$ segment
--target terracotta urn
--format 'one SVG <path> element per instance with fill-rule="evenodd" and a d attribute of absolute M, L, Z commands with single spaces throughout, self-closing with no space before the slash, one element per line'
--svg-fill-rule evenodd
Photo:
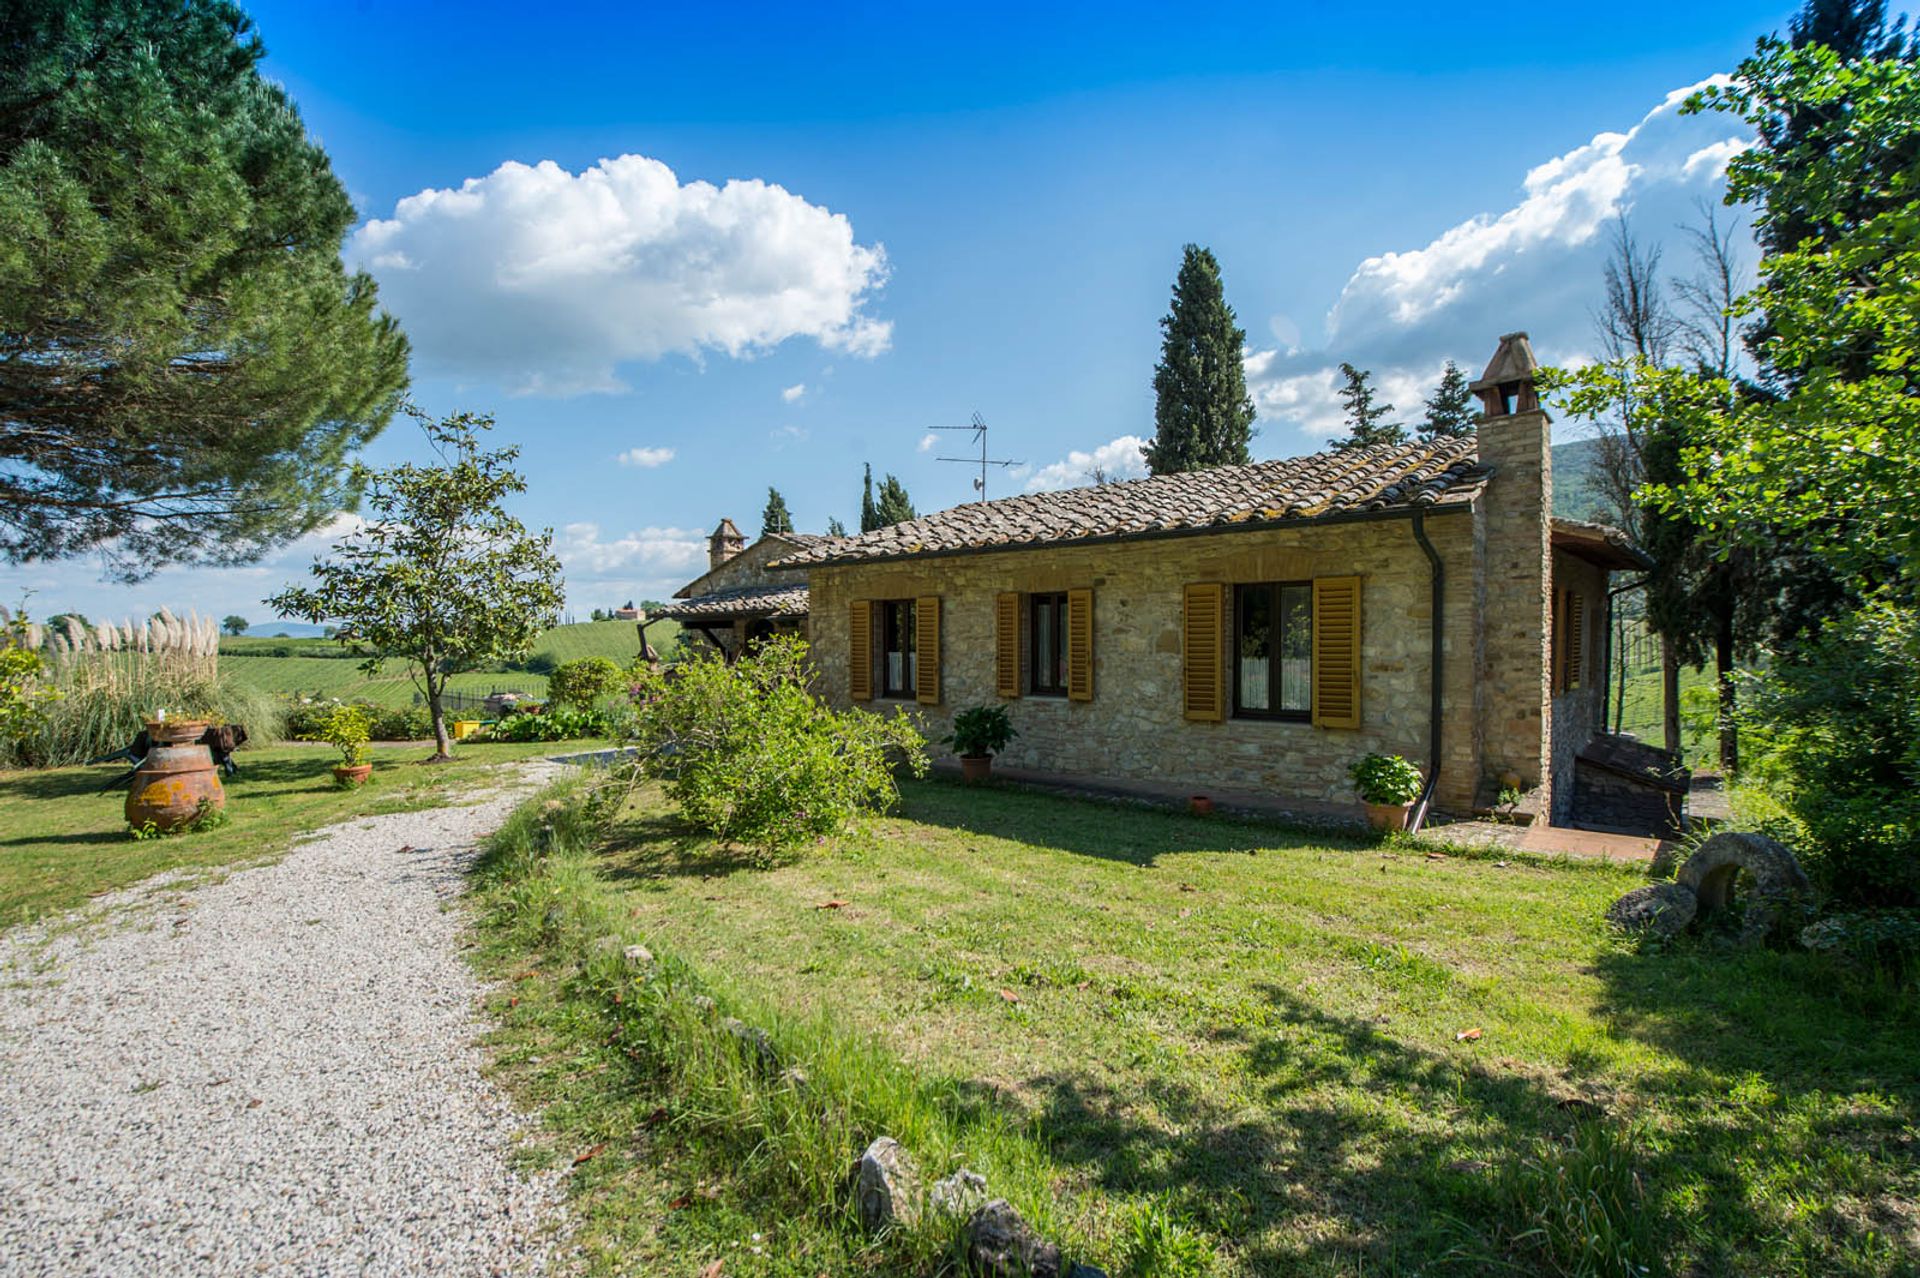
<path fill-rule="evenodd" d="M 987 754 L 979 755 L 961 755 L 960 760 L 963 780 L 969 784 L 979 784 L 989 780 L 993 755 Z"/>
<path fill-rule="evenodd" d="M 343 786 L 358 786 L 366 783 L 370 777 L 373 767 L 371 763 L 354 765 L 341 765 L 334 767 L 333 772 L 336 782 Z"/>
<path fill-rule="evenodd" d="M 1210 816 L 1214 811 L 1214 801 L 1210 796 L 1202 795 L 1194 795 L 1189 797 L 1189 809 L 1192 814 L 1198 816 Z"/>
<path fill-rule="evenodd" d="M 203 814 L 224 809 L 226 797 L 208 746 L 197 743 L 207 724 L 171 723 L 149 725 L 150 736 L 155 742 L 133 776 L 124 810 L 127 823 L 136 830 L 150 824 L 158 831 L 170 831 L 200 818 Z M 151 733 L 155 727 L 177 732 L 192 732 L 188 743 L 164 743 Z"/>
<path fill-rule="evenodd" d="M 1381 831 L 1402 831 L 1406 829 L 1408 818 L 1413 805 L 1409 803 L 1399 804 L 1382 804 L 1367 802 L 1362 804 L 1365 810 L 1367 822 L 1371 828 Z"/>

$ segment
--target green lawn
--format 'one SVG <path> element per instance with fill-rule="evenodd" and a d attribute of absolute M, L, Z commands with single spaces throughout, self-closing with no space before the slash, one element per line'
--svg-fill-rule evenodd
<path fill-rule="evenodd" d="M 394 708 L 412 704 L 417 690 L 400 662 L 388 662 L 376 676 L 363 673 L 358 660 L 323 654 L 339 651 L 332 641 L 321 639 L 277 639 L 241 636 L 222 639 L 220 669 L 224 675 L 273 693 L 363 699 Z M 613 621 L 580 623 L 555 627 L 540 636 L 528 664 L 557 664 L 590 656 L 603 656 L 625 667 L 639 654 L 635 623 Z M 449 690 L 481 695 L 509 689 L 543 697 L 547 686 L 546 675 L 529 671 L 463 673 L 452 677 Z M 650 627 L 649 636 L 657 652 L 670 647 L 679 633 L 678 624 L 667 619 Z"/>
<path fill-rule="evenodd" d="M 83 904 L 87 898 L 174 868 L 222 866 L 281 851 L 295 834 L 357 816 L 444 804 L 488 780 L 502 762 L 589 747 L 591 742 L 564 745 L 500 745 L 468 747 L 452 764 L 422 765 L 418 746 L 377 748 L 375 779 L 363 789 L 342 792 L 333 785 L 330 770 L 339 757 L 327 746 L 292 745 L 239 752 L 240 777 L 226 781 L 228 823 L 205 832 L 138 842 L 129 837 L 122 813 L 125 791 L 101 787 L 125 768 L 102 766 L 0 773 L 0 925 L 8 925 Z"/>
<path fill-rule="evenodd" d="M 1708 940 L 1645 951 L 1608 934 L 1600 911 L 1638 880 L 1622 867 L 1504 862 L 1022 792 L 911 783 L 901 811 L 862 836 L 771 869 L 754 868 L 688 832 L 657 803 L 635 810 L 599 868 L 622 898 L 610 909 L 658 947 L 756 1000 L 775 1021 L 825 1017 L 972 1097 L 1034 1118 L 1061 1173 L 1059 1201 L 1157 1202 L 1211 1241 L 1221 1274 L 1493 1273 L 1896 1274 L 1920 1267 L 1920 1083 L 1913 1065 L 1920 1020 L 1911 996 L 1851 980 L 1808 954 L 1738 953 Z M 603 1269 L 617 1272 L 624 1228 L 637 1256 L 665 1256 L 679 1216 L 663 1201 L 585 1239 Z M 648 1158 L 636 1158 L 628 1197 L 684 1192 Z M 564 1081 L 575 1090 L 615 1086 L 612 1057 Z M 763 1272 L 808 1272 L 805 1259 L 774 1255 Z M 577 1093 L 549 1121 L 591 1108 Z M 727 1200 L 743 1231 L 752 1209 Z"/>

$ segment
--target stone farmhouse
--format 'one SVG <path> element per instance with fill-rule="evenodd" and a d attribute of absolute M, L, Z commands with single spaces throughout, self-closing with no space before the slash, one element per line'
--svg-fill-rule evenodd
<path fill-rule="evenodd" d="M 824 537 L 792 532 L 764 536 L 750 546 L 731 519 L 724 517 L 709 538 L 709 571 L 676 591 L 675 602 L 653 612 L 641 626 L 641 642 L 647 650 L 646 629 L 655 619 L 676 618 L 686 629 L 700 633 L 731 661 L 750 642 L 769 635 L 784 633 L 806 634 L 809 590 L 792 573 L 772 573 L 767 565 L 775 559 L 810 549 L 830 539 Z"/>
<path fill-rule="evenodd" d="M 1581 796 L 1636 770 L 1601 733 L 1612 574 L 1650 565 L 1619 531 L 1553 518 L 1549 420 L 1535 396 L 1533 356 L 1525 334 L 1507 335 L 1474 390 L 1485 412 L 1476 437 L 1337 452 L 975 503 L 848 538 L 763 538 L 686 587 L 673 611 L 691 624 L 732 625 L 731 643 L 805 616 L 823 693 L 834 705 L 919 711 L 937 742 L 959 708 L 1004 703 L 1019 734 L 1001 765 L 1102 786 L 1254 797 L 1311 811 L 1354 811 L 1349 765 L 1368 751 L 1406 755 L 1429 779 L 1416 813 L 1484 811 L 1507 786 L 1525 793 L 1524 814 L 1573 824 Z"/>

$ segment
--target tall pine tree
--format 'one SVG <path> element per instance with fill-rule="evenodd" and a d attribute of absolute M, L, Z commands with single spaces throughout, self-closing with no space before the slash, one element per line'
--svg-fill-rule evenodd
<path fill-rule="evenodd" d="M 1209 250 L 1190 244 L 1185 246 L 1169 312 L 1161 321 L 1164 348 L 1152 380 L 1156 395 L 1155 438 L 1141 449 L 1151 473 L 1159 475 L 1248 462 L 1255 410 L 1247 392 L 1242 357 L 1245 335 L 1225 298 L 1218 263 Z"/>
<path fill-rule="evenodd" d="M 1468 435 L 1476 430 L 1478 419 L 1466 378 L 1453 360 L 1447 360 L 1442 378 L 1432 397 L 1425 401 L 1425 417 L 1419 428 L 1419 437 L 1428 442 Z"/>
<path fill-rule="evenodd" d="M 769 486 L 768 499 L 763 514 L 762 536 L 781 533 L 790 533 L 794 531 L 794 525 L 784 498 L 776 488 Z"/>
<path fill-rule="evenodd" d="M 916 519 L 917 515 L 905 488 L 895 476 L 890 473 L 885 476 L 880 488 L 876 510 L 879 526 L 887 526 Z"/>
<path fill-rule="evenodd" d="M 1402 426 L 1388 420 L 1394 410 L 1391 403 L 1376 403 L 1369 370 L 1360 370 L 1350 363 L 1343 362 L 1340 367 L 1347 384 L 1339 393 L 1344 405 L 1349 432 L 1345 438 L 1328 441 L 1336 452 L 1382 444 L 1397 444 L 1406 442 L 1406 432 Z"/>
<path fill-rule="evenodd" d="M 865 466 L 860 518 L 860 529 L 862 533 L 873 531 L 885 525 L 880 518 L 874 496 L 870 462 Z"/>

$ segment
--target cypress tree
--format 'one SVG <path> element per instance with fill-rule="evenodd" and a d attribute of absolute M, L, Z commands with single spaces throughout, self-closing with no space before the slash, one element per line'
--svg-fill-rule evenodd
<path fill-rule="evenodd" d="M 870 463 L 865 466 L 860 519 L 860 529 L 862 533 L 872 531 L 884 526 L 875 503 Z"/>
<path fill-rule="evenodd" d="M 887 526 L 915 519 L 917 515 L 904 487 L 896 477 L 890 473 L 885 476 L 881 486 L 877 506 L 876 515 L 880 526 Z"/>
<path fill-rule="evenodd" d="M 763 514 L 762 536 L 781 533 L 790 533 L 794 531 L 794 525 L 790 513 L 783 497 L 776 488 L 769 486 L 768 499 Z"/>
<path fill-rule="evenodd" d="M 1248 462 L 1255 410 L 1247 391 L 1242 357 L 1245 335 L 1225 297 L 1218 263 L 1209 250 L 1192 244 L 1185 245 L 1168 315 L 1162 318 L 1163 348 L 1153 379 L 1156 400 L 1154 440 L 1141 448 L 1151 474 L 1160 475 Z"/>
<path fill-rule="evenodd" d="M 1467 435 L 1475 431 L 1479 414 L 1474 407 L 1467 380 L 1453 360 L 1447 360 L 1442 378 L 1432 398 L 1425 401 L 1425 418 L 1419 429 L 1420 438 L 1428 442 Z"/>
<path fill-rule="evenodd" d="M 844 524 L 836 517 L 829 517 L 826 527 L 826 535 L 832 537 L 844 537 L 848 535 Z"/>
<path fill-rule="evenodd" d="M 1387 420 L 1393 411 L 1393 404 L 1375 402 L 1370 371 L 1358 369 L 1350 363 L 1343 362 L 1340 367 L 1347 384 L 1339 393 L 1344 404 L 1349 433 L 1345 438 L 1329 441 L 1329 446 L 1338 452 L 1381 444 L 1397 444 L 1406 442 L 1406 432 L 1401 425 Z"/>

